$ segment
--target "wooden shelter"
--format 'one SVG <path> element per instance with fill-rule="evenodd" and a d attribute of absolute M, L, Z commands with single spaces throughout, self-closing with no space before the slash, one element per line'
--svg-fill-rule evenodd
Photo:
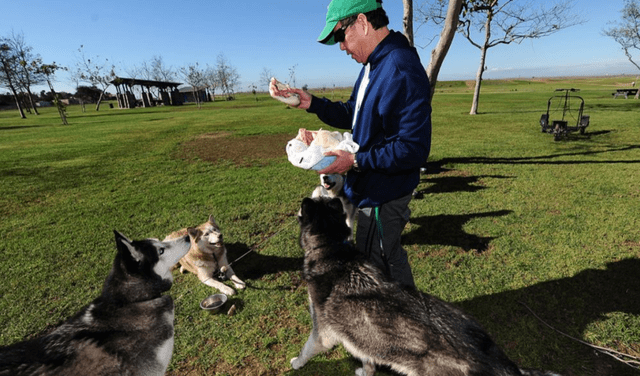
<path fill-rule="evenodd" d="M 177 88 L 183 83 L 147 80 L 117 77 L 110 82 L 115 86 L 117 92 L 118 108 L 134 108 L 138 106 L 143 107 L 148 107 L 158 105 L 180 105 L 184 102 L 181 95 Z M 142 100 L 138 101 L 132 91 L 134 86 L 140 86 L 142 93 Z M 158 88 L 160 98 L 154 98 L 151 92 L 152 87 Z"/>

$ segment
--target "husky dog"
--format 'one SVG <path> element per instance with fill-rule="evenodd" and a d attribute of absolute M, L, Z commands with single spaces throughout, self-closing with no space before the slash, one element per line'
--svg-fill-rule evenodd
<path fill-rule="evenodd" d="M 413 289 L 404 289 L 384 276 L 380 270 L 360 256 L 352 244 L 346 240 L 350 232 L 344 221 L 345 216 L 339 200 L 304 198 L 299 219 L 301 228 L 300 243 L 304 251 L 303 279 L 307 282 L 313 329 L 299 356 L 291 360 L 292 368 L 299 369 L 313 356 L 340 344 L 354 356 L 362 360 L 364 366 L 356 371 L 357 376 L 372 376 L 375 372 L 375 365 L 388 365 L 393 370 L 409 376 L 435 375 L 440 376 L 484 375 L 501 376 L 528 375 L 553 375 L 535 371 L 522 371 L 511 361 L 474 319 L 457 308 L 432 296 Z"/>
<path fill-rule="evenodd" d="M 344 176 L 339 174 L 320 174 L 320 185 L 316 187 L 312 193 L 312 198 L 322 197 L 335 198 L 339 198 L 346 214 L 346 223 L 351 231 L 351 233 L 348 239 L 349 241 L 353 240 L 353 235 L 354 223 L 356 212 L 356 208 L 347 198 L 344 193 Z"/>
<path fill-rule="evenodd" d="M 208 221 L 195 228 L 200 231 L 197 237 L 192 238 L 189 252 L 183 258 L 179 260 L 180 265 L 180 271 L 183 273 L 190 272 L 197 275 L 200 281 L 207 285 L 215 288 L 227 295 L 236 295 L 235 290 L 215 278 L 230 279 L 234 284 L 236 288 L 241 290 L 245 288 L 245 283 L 236 276 L 227 259 L 227 251 L 223 241 L 223 236 L 214 218 L 210 214 Z M 187 229 L 183 229 L 167 235 L 164 240 L 174 239 L 182 236 L 186 233 Z"/>
<path fill-rule="evenodd" d="M 114 230 L 117 252 L 112 268 L 104 283 L 102 294 L 91 303 L 50 333 L 31 340 L 0 348 L 0 375 L 22 376 L 111 375 L 137 375 L 152 376 L 164 374 L 172 356 L 174 340 L 174 305 L 171 297 L 162 293 L 169 290 L 172 284 L 172 267 L 189 249 L 189 235 L 165 243 L 153 238 L 133 242 Z"/>

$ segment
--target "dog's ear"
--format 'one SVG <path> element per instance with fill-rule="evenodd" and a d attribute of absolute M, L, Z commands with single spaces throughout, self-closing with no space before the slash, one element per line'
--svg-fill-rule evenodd
<path fill-rule="evenodd" d="M 215 226 L 216 224 L 215 220 L 213 216 L 214 215 L 209 215 L 208 222 L 211 224 Z"/>
<path fill-rule="evenodd" d="M 132 257 L 136 262 L 141 262 L 144 257 L 144 255 L 140 252 L 132 245 L 132 241 L 118 231 L 114 230 L 115 239 L 117 248 L 120 253 L 125 256 Z"/>
<path fill-rule="evenodd" d="M 344 209 L 341 200 L 338 198 L 333 198 L 328 202 L 328 206 L 332 209 L 340 213 L 344 213 Z"/>
<path fill-rule="evenodd" d="M 197 240 L 203 234 L 202 231 L 194 227 L 189 227 L 188 229 L 187 227 L 187 232 L 192 239 Z"/>
<path fill-rule="evenodd" d="M 315 206 L 315 202 L 312 198 L 305 197 L 302 201 L 301 205 L 300 218 L 301 221 L 306 222 L 306 219 L 311 217 L 313 214 Z"/>

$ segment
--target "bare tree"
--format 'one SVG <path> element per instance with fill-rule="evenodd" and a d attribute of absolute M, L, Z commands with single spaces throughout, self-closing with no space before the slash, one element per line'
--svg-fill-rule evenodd
<path fill-rule="evenodd" d="M 257 93 L 257 85 L 256 87 L 255 83 L 252 83 L 248 85 L 248 89 L 251 91 L 254 96 L 256 102 L 258 102 Z"/>
<path fill-rule="evenodd" d="M 152 80 L 159 81 L 174 81 L 176 78 L 176 74 L 173 68 L 165 65 L 162 56 L 153 56 L 150 62 L 150 76 Z"/>
<path fill-rule="evenodd" d="M 11 47 L 10 42 L 7 38 L 0 37 L 0 86 L 4 87 L 9 89 L 13 96 L 22 119 L 26 119 L 19 97 L 18 88 L 18 84 L 16 74 L 19 68 L 19 59 L 15 52 Z"/>
<path fill-rule="evenodd" d="M 176 80 L 176 71 L 171 67 L 166 66 L 163 60 L 162 56 L 154 55 L 150 61 L 143 61 L 140 67 L 134 67 L 126 72 L 130 78 L 137 78 L 139 77 L 146 80 L 168 82 Z M 159 97 L 161 89 L 157 88 L 155 95 Z M 151 88 L 147 87 L 150 92 Z"/>
<path fill-rule="evenodd" d="M 92 60 L 92 59 L 85 56 L 83 44 L 78 50 L 81 55 L 80 59 L 76 64 L 76 74 L 80 79 L 82 81 L 91 83 L 94 86 L 100 89 L 102 93 L 96 105 L 96 111 L 99 111 L 101 102 L 107 89 L 116 77 L 114 65 L 109 66 L 108 59 L 102 59 L 98 56 Z"/>
<path fill-rule="evenodd" d="M 216 69 L 218 81 L 222 91 L 227 99 L 232 99 L 234 94 L 235 86 L 238 85 L 239 79 L 240 77 L 236 69 L 227 62 L 227 60 L 223 54 L 219 54 L 217 58 L 217 62 Z"/>
<path fill-rule="evenodd" d="M 42 75 L 37 72 L 34 66 L 41 62 L 41 58 L 39 56 L 32 53 L 32 47 L 26 45 L 23 33 L 18 34 L 12 33 L 11 37 L 9 41 L 10 45 L 18 59 L 18 64 L 16 74 L 16 78 L 21 90 L 26 93 L 29 104 L 36 115 L 39 115 L 35 104 L 34 97 L 31 91 L 31 87 L 44 82 Z"/>
<path fill-rule="evenodd" d="M 57 70 L 65 70 L 67 68 L 56 65 L 55 62 L 51 64 L 42 64 L 40 60 L 39 62 L 33 62 L 32 65 L 37 73 L 43 74 L 50 89 L 54 99 L 54 103 L 58 111 L 63 125 L 68 125 L 66 114 L 66 107 L 60 100 L 57 93 L 54 89 L 52 82 L 52 78 Z"/>
<path fill-rule="evenodd" d="M 194 98 L 199 109 L 201 108 L 201 104 L 200 91 L 204 89 L 207 85 L 205 76 L 205 72 L 200 68 L 197 62 L 194 64 L 188 65 L 179 69 L 186 83 L 191 86 Z"/>
<path fill-rule="evenodd" d="M 437 80 L 439 73 L 441 67 L 452 43 L 459 25 L 459 19 L 464 0 L 448 0 L 448 4 L 446 8 L 446 13 L 443 6 L 433 8 L 429 10 L 422 9 L 418 10 L 421 15 L 421 23 L 425 23 L 431 21 L 438 25 L 442 25 L 442 29 L 438 43 L 431 53 L 431 58 L 426 71 L 429 78 L 431 91 L 431 98 L 433 98 L 437 84 Z M 439 0 L 442 5 L 444 0 Z"/>
<path fill-rule="evenodd" d="M 527 39 L 535 39 L 547 36 L 564 29 L 584 22 L 571 12 L 575 0 L 559 0 L 554 3 L 547 2 L 543 3 L 532 1 L 506 0 L 502 1 L 494 0 L 464 0 L 462 13 L 459 19 L 458 31 L 474 46 L 481 51 L 480 62 L 477 73 L 473 101 L 470 114 L 477 114 L 478 105 L 483 74 L 486 69 L 486 58 L 488 49 L 503 44 L 507 45 L 513 43 L 518 44 Z M 444 6 L 444 1 L 436 1 L 430 9 L 436 9 Z M 441 10 L 435 14 L 442 14 Z"/>
<path fill-rule="evenodd" d="M 263 67 L 263 69 L 260 75 L 260 83 L 266 87 L 268 91 L 268 89 L 271 78 L 275 76 L 274 75 L 271 69 L 266 67 Z"/>
<path fill-rule="evenodd" d="M 414 46 L 414 42 L 413 19 L 413 0 L 403 0 L 403 26 L 404 34 L 407 38 L 411 46 Z"/>
<path fill-rule="evenodd" d="M 289 68 L 289 77 L 288 84 L 292 87 L 296 87 L 296 71 L 295 73 L 298 64 L 294 64 L 293 66 Z"/>
<path fill-rule="evenodd" d="M 209 97 L 211 101 L 215 101 L 215 93 L 216 89 L 220 86 L 218 77 L 216 69 L 207 65 L 205 72 L 205 79 L 207 86 L 208 91 L 210 91 Z"/>
<path fill-rule="evenodd" d="M 612 23 L 613 27 L 603 31 L 604 35 L 608 36 L 614 39 L 621 47 L 628 59 L 634 66 L 640 70 L 640 65 L 633 59 L 632 52 L 634 50 L 640 52 L 640 0 L 625 0 L 624 8 L 621 10 L 622 20 L 617 22 Z M 634 98 L 639 100 L 640 96 L 640 91 L 639 89 Z"/>

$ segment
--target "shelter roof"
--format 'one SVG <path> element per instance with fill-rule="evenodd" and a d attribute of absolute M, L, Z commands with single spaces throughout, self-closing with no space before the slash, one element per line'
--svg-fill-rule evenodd
<path fill-rule="evenodd" d="M 116 85 L 127 84 L 125 85 L 133 86 L 138 85 L 148 87 L 156 87 L 164 89 L 170 87 L 176 87 L 183 84 L 182 83 L 162 81 L 146 80 L 130 78 L 117 77 L 109 83 Z"/>

